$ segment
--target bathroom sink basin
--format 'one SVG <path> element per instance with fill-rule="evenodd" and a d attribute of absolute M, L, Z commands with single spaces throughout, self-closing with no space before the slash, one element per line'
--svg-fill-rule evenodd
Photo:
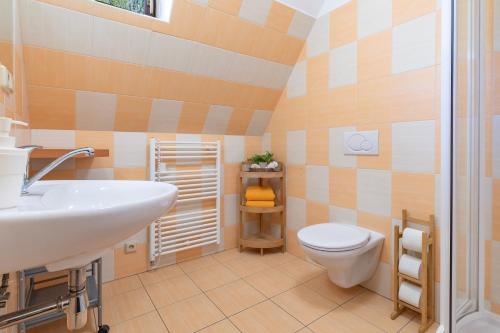
<path fill-rule="evenodd" d="M 0 210 L 0 273 L 10 272 L 45 265 L 49 271 L 81 267 L 100 257 L 105 250 L 137 233 L 157 218 L 165 214 L 175 204 L 178 188 L 169 184 L 144 181 L 90 181 L 39 181 L 30 187 L 29 194 L 22 197 L 20 203 L 16 208 Z"/>

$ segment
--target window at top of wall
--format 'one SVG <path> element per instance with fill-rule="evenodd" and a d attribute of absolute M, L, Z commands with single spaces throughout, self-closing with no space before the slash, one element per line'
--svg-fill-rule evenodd
<path fill-rule="evenodd" d="M 96 0 L 96 1 L 139 14 L 144 15 L 155 17 L 167 22 L 169 21 L 173 3 L 174 0 Z"/>

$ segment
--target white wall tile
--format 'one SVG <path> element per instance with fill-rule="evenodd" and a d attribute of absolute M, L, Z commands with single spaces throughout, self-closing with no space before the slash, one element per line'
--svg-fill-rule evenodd
<path fill-rule="evenodd" d="M 330 205 L 329 208 L 329 216 L 330 222 L 347 224 L 356 225 L 357 223 L 357 214 L 356 210 Z"/>
<path fill-rule="evenodd" d="M 243 0 L 240 8 L 239 15 L 240 17 L 263 26 L 266 22 L 272 4 L 272 0 Z"/>
<path fill-rule="evenodd" d="M 297 231 L 299 230 L 307 225 L 306 218 L 306 203 L 305 199 L 303 199 L 291 196 L 287 196 L 286 214 L 287 222 L 287 228 L 293 230 Z"/>
<path fill-rule="evenodd" d="M 306 39 L 315 21 L 314 17 L 309 16 L 299 11 L 296 11 L 293 18 L 291 22 L 287 33 L 292 36 L 303 40 L 307 40 Z"/>
<path fill-rule="evenodd" d="M 237 225 L 239 222 L 239 209 L 240 199 L 238 194 L 230 194 L 228 195 L 224 195 L 224 226 L 228 226 Z"/>
<path fill-rule="evenodd" d="M 3 13 L 1 21 L 0 19 L 0 41 L 8 41 L 13 42 L 14 31 L 13 27 L 14 27 L 14 1 L 0 1 L 0 13 Z"/>
<path fill-rule="evenodd" d="M 296 64 L 293 69 L 288 80 L 287 87 L 287 97 L 290 98 L 302 96 L 306 95 L 307 89 L 307 61 L 301 61 Z"/>
<path fill-rule="evenodd" d="M 121 168 L 142 167 L 146 166 L 147 137 L 146 133 L 132 132 L 114 132 L 114 167 Z"/>
<path fill-rule="evenodd" d="M 263 87 L 274 89 L 283 89 L 286 85 L 293 68 L 291 66 L 277 63 L 265 60 L 260 60 L 260 58 L 257 62 L 257 66 L 258 65 L 256 74 L 251 84 Z"/>
<path fill-rule="evenodd" d="M 273 112 L 272 111 L 260 110 L 255 110 L 253 114 L 252 118 L 248 126 L 246 133 L 246 135 L 254 135 L 252 136 L 259 135 L 257 136 L 263 135 L 266 128 L 273 114 Z"/>
<path fill-rule="evenodd" d="M 198 134 L 191 134 L 179 133 L 177 134 L 176 135 L 176 141 L 191 142 L 201 142 L 202 140 L 202 136 Z"/>
<path fill-rule="evenodd" d="M 354 127 L 340 127 L 336 128 L 329 128 L 329 165 L 337 167 L 356 167 L 357 163 L 357 157 L 350 155 L 344 155 L 344 132 L 350 131 L 354 131 L 357 129 Z"/>
<path fill-rule="evenodd" d="M 493 154 L 492 165 L 492 169 L 493 177 L 499 179 L 500 177 L 500 116 L 496 115 L 492 117 L 492 139 L 491 137 L 492 143 Z"/>
<path fill-rule="evenodd" d="M 47 4 L 36 1 L 21 1 L 20 8 L 22 26 L 23 42 L 30 45 L 90 55 L 91 50 L 92 16 L 60 7 Z"/>
<path fill-rule="evenodd" d="M 224 135 L 224 148 L 223 146 L 224 153 L 224 159 L 225 163 L 242 163 L 245 159 L 245 136 L 229 135 Z"/>
<path fill-rule="evenodd" d="M 148 60 L 147 64 L 151 66 L 186 72 L 190 68 L 191 60 L 197 46 L 202 44 L 180 38 L 155 32 L 153 32 L 151 36 L 151 41 L 149 48 Z"/>
<path fill-rule="evenodd" d="M 306 164 L 306 133 L 303 129 L 299 131 L 287 131 L 287 164 L 302 165 Z"/>
<path fill-rule="evenodd" d="M 387 216 L 391 216 L 391 171 L 379 170 L 358 169 L 357 174 L 357 208 L 361 211 L 377 215 Z"/>
<path fill-rule="evenodd" d="M 436 60 L 436 13 L 431 13 L 395 27 L 393 30 L 392 47 L 392 73 L 399 73 L 407 71 L 426 67 L 434 65 Z"/>
<path fill-rule="evenodd" d="M 178 44 L 180 45 L 185 57 L 184 61 L 188 61 L 189 72 L 194 74 L 212 77 L 221 78 L 227 70 L 228 64 L 233 60 L 235 53 L 230 51 L 204 44 L 181 39 L 177 39 L 179 40 Z"/>
<path fill-rule="evenodd" d="M 211 105 L 206 118 L 204 126 L 203 133 L 210 134 L 224 134 L 226 130 L 230 117 L 233 111 L 232 107 L 217 105 Z"/>
<path fill-rule="evenodd" d="M 77 169 L 76 172 L 76 179 L 85 180 L 113 180 L 114 178 L 114 169 L 112 168 L 93 168 L 91 169 Z"/>
<path fill-rule="evenodd" d="M 324 203 L 328 204 L 329 200 L 329 168 L 326 166 L 320 166 L 306 165 L 306 195 L 307 199 L 315 202 Z"/>
<path fill-rule="evenodd" d="M 260 67 L 261 62 L 258 58 L 250 56 L 244 54 L 240 54 L 235 52 L 226 51 L 224 52 L 229 52 L 230 56 L 227 61 L 221 74 L 220 78 L 225 80 L 238 82 L 246 84 L 254 84 L 259 79 L 256 77 L 260 75 Z"/>
<path fill-rule="evenodd" d="M 358 38 L 366 37 L 389 28 L 392 26 L 392 0 L 358 0 L 357 4 L 358 16 L 357 14 L 358 30 Z"/>
<path fill-rule="evenodd" d="M 208 5 L 208 0 L 192 0 L 194 3 L 205 6 Z"/>
<path fill-rule="evenodd" d="M 271 146 L 272 142 L 272 134 L 270 133 L 264 133 L 264 134 L 262 137 L 262 151 L 270 151 L 272 150 Z"/>
<path fill-rule="evenodd" d="M 494 0 L 493 3 L 493 16 L 494 34 L 493 39 L 494 37 L 494 50 L 496 51 L 500 51 L 500 0 Z"/>
<path fill-rule="evenodd" d="M 114 250 L 115 249 L 111 248 L 105 251 L 102 255 L 102 276 L 103 282 L 108 282 L 114 280 L 115 276 L 114 275 L 114 265 L 115 267 L 114 258 Z"/>
<path fill-rule="evenodd" d="M 307 57 L 314 57 L 329 50 L 330 34 L 330 14 L 326 14 L 318 18 L 312 28 L 308 36 L 306 45 Z"/>
<path fill-rule="evenodd" d="M 392 167 L 393 171 L 434 173 L 435 161 L 435 121 L 422 121 L 398 123 L 392 123 Z"/>
<path fill-rule="evenodd" d="M 148 45 L 150 43 L 151 31 L 146 29 L 101 18 L 94 15 L 92 38 L 92 55 L 131 63 L 144 65 L 147 59 Z"/>
<path fill-rule="evenodd" d="M 391 298 L 392 289 L 391 287 L 392 269 L 391 265 L 384 262 L 379 262 L 377 269 L 373 277 L 369 280 L 361 284 L 366 288 L 369 289 L 389 299 Z"/>
<path fill-rule="evenodd" d="M 153 99 L 151 111 L 149 121 L 148 132 L 159 132 L 176 133 L 183 105 L 182 101 L 171 100 L 157 99 Z"/>
<path fill-rule="evenodd" d="M 357 81 L 357 42 L 353 42 L 337 48 L 335 48 L 330 51 L 329 64 L 329 88 L 335 88 L 347 85 L 355 84 Z"/>
<path fill-rule="evenodd" d="M 76 91 L 76 130 L 97 130 L 110 131 L 114 130 L 117 96 L 114 94 L 103 93 L 88 91 Z"/>
<path fill-rule="evenodd" d="M 75 141 L 75 131 L 71 130 L 57 130 L 35 129 L 31 129 L 31 144 L 35 145 L 39 145 L 46 148 L 75 148 L 76 144 Z"/>

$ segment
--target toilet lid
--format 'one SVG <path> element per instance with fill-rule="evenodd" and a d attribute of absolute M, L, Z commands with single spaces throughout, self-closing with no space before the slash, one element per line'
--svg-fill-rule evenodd
<path fill-rule="evenodd" d="M 306 227 L 300 230 L 297 235 L 301 243 L 306 246 L 316 249 L 326 251 L 345 251 L 359 248 L 367 244 L 371 234 L 366 230 L 354 226 L 336 223 L 323 223 Z"/>

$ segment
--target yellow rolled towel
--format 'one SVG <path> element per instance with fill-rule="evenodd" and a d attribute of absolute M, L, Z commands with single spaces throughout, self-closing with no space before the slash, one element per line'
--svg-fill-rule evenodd
<path fill-rule="evenodd" d="M 247 201 L 246 204 L 247 207 L 251 207 L 266 208 L 274 207 L 275 205 L 274 201 Z"/>
<path fill-rule="evenodd" d="M 246 195 L 245 196 L 248 201 L 272 201 L 275 199 L 275 195 L 271 187 L 269 186 L 248 186 L 246 191 Z"/>

